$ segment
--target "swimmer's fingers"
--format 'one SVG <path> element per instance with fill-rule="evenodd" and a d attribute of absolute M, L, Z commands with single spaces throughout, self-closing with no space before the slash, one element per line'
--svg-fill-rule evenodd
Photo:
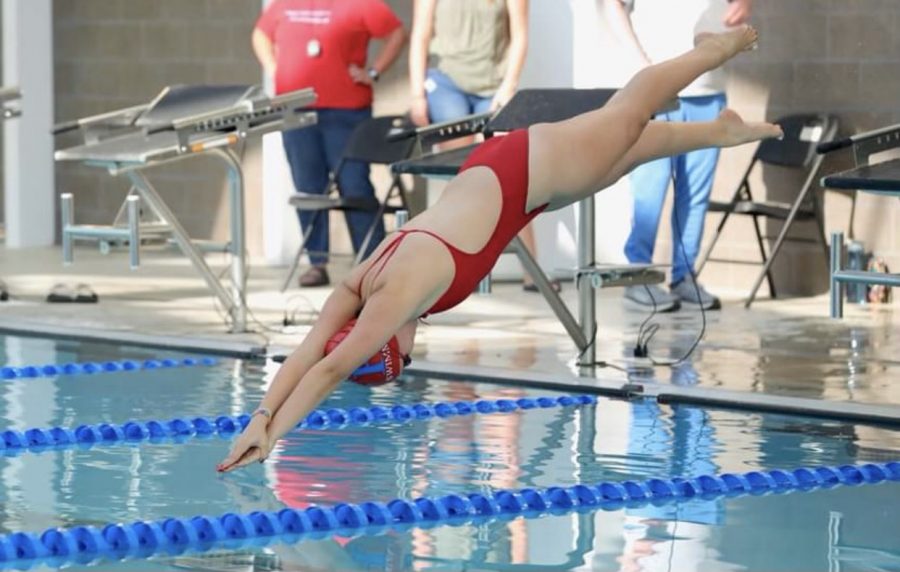
<path fill-rule="evenodd" d="M 264 460 L 262 450 L 258 447 L 255 446 L 250 448 L 237 458 L 232 461 L 232 457 L 231 456 L 222 463 L 217 469 L 220 472 L 224 472 L 226 473 L 259 461 Z"/>

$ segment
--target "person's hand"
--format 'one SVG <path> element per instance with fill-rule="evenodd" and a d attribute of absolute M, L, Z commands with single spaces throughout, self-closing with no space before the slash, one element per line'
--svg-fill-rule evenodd
<path fill-rule="evenodd" d="M 428 107 L 427 98 L 423 95 L 413 96 L 409 113 L 411 121 L 418 127 L 429 125 Z"/>
<path fill-rule="evenodd" d="M 752 5 L 752 0 L 733 0 L 728 4 L 728 8 L 724 17 L 723 22 L 726 26 L 731 27 L 739 26 L 748 22 L 750 18 Z"/>
<path fill-rule="evenodd" d="M 369 74 L 366 70 L 352 63 L 348 68 L 348 72 L 351 78 L 355 83 L 367 85 L 372 85 L 372 79 Z"/>
<path fill-rule="evenodd" d="M 266 429 L 265 419 L 261 416 L 254 416 L 250 423 L 234 444 L 228 456 L 217 467 L 217 472 L 229 472 L 255 462 L 262 462 L 268 457 L 272 447 Z"/>
<path fill-rule="evenodd" d="M 494 95 L 491 102 L 490 111 L 495 112 L 507 104 L 511 100 L 515 93 L 516 89 L 503 85 L 502 84 Z"/>

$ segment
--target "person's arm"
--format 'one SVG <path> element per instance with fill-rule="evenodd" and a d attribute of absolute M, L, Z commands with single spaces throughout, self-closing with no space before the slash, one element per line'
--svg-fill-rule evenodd
<path fill-rule="evenodd" d="M 259 406 L 257 411 L 264 411 L 269 415 L 261 414 L 253 415 L 250 423 L 235 443 L 229 455 L 217 468 L 222 472 L 247 463 L 236 465 L 248 453 L 255 454 L 254 449 L 259 450 L 267 449 L 270 438 L 268 426 L 301 381 L 322 358 L 327 341 L 355 315 L 361 306 L 360 298 L 344 281 L 330 294 L 314 326 L 300 345 L 281 366 Z"/>
<path fill-rule="evenodd" d="M 508 49 L 507 68 L 505 75 L 492 101 L 491 109 L 496 110 L 506 104 L 516 92 L 524 65 L 528 47 L 528 0 L 506 0 L 510 31 L 510 44 Z"/>
<path fill-rule="evenodd" d="M 607 21 L 612 33 L 616 38 L 620 44 L 632 50 L 635 55 L 644 66 L 649 65 L 653 62 L 646 53 L 637 36 L 632 23 L 631 18 L 623 0 L 603 0 Z"/>
<path fill-rule="evenodd" d="M 373 84 L 373 79 L 369 74 L 370 69 L 381 75 L 387 71 L 399 57 L 407 38 L 406 32 L 402 25 L 397 25 L 393 30 L 383 37 L 381 46 L 372 63 L 367 69 L 362 69 L 355 65 L 351 64 L 349 71 L 351 76 L 356 83 Z"/>
<path fill-rule="evenodd" d="M 750 19 L 752 11 L 752 0 L 729 0 L 729 5 L 723 23 L 727 26 L 732 27 L 741 25 L 747 23 Z"/>
<path fill-rule="evenodd" d="M 421 126 L 428 125 L 428 110 L 425 85 L 429 44 L 433 35 L 433 28 L 436 0 L 415 0 L 409 52 L 409 76 L 411 100 L 410 111 L 410 116 L 414 124 Z"/>
<path fill-rule="evenodd" d="M 276 69 L 276 56 L 274 44 L 266 33 L 258 28 L 255 28 L 252 35 L 252 45 L 254 53 L 267 76 L 274 76 Z"/>
<path fill-rule="evenodd" d="M 403 325 L 410 320 L 410 312 L 404 310 L 418 307 L 420 302 L 402 283 L 379 288 L 368 299 L 354 327 L 343 341 L 329 354 L 314 365 L 307 373 L 272 419 L 269 430 L 273 443 L 290 431 L 344 379 L 359 365 L 378 352 Z"/>
<path fill-rule="evenodd" d="M 293 387 L 269 422 L 262 437 L 255 434 L 245 438 L 243 434 L 218 470 L 227 472 L 267 458 L 276 441 L 292 430 L 357 367 L 379 351 L 388 341 L 410 318 L 412 312 L 407 310 L 418 309 L 422 301 L 401 282 L 395 286 L 378 288 L 367 300 L 354 327 L 343 341 L 329 354 L 316 361 Z"/>

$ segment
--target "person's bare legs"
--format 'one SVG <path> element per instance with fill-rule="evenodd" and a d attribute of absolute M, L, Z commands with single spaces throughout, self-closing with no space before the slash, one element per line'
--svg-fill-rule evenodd
<path fill-rule="evenodd" d="M 599 182 L 608 180 L 610 173 L 639 140 L 653 115 L 700 75 L 719 66 L 738 53 L 751 48 L 757 40 L 757 32 L 747 25 L 726 33 L 704 35 L 696 48 L 676 58 L 645 68 L 639 72 L 602 108 L 559 123 L 537 125 L 530 128 L 529 209 L 544 203 L 566 204 L 598 190 Z"/>
<path fill-rule="evenodd" d="M 664 157 L 676 156 L 698 149 L 713 147 L 729 147 L 769 138 L 778 138 L 784 134 L 779 125 L 765 122 L 746 122 L 732 109 L 724 109 L 716 121 L 687 123 L 683 122 L 652 121 L 648 123 L 638 140 L 619 162 L 612 168 L 606 181 L 601 181 L 602 186 L 609 186 L 640 164 Z"/>

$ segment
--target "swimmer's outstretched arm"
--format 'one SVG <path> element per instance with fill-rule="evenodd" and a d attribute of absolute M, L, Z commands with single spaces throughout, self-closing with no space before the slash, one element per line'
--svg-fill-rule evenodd
<path fill-rule="evenodd" d="M 301 346 L 283 365 L 262 403 L 263 408 L 274 404 L 272 420 L 265 427 L 265 416 L 255 416 L 251 422 L 257 425 L 244 431 L 219 470 L 229 471 L 266 458 L 277 440 L 289 432 L 362 363 L 378 352 L 401 327 L 413 317 L 421 304 L 418 296 L 400 283 L 383 286 L 371 294 L 350 333 L 331 353 L 323 357 L 326 341 L 355 315 L 359 303 L 355 306 L 341 304 L 340 297 L 332 304 L 333 293 L 323 310 L 319 320 Z"/>
<path fill-rule="evenodd" d="M 301 380 L 316 363 L 323 358 L 326 341 L 358 312 L 361 305 L 360 297 L 342 281 L 328 297 L 313 327 L 298 347 L 281 365 L 264 397 L 259 405 L 259 409 L 268 410 L 274 416 Z M 231 453 L 217 468 L 222 471 L 242 466 L 247 463 L 235 464 L 242 460 L 240 455 L 235 456 L 239 450 L 255 456 L 257 452 L 251 450 L 260 448 L 268 439 L 267 425 L 271 421 L 263 415 L 254 415 L 249 425 L 235 443 Z"/>

